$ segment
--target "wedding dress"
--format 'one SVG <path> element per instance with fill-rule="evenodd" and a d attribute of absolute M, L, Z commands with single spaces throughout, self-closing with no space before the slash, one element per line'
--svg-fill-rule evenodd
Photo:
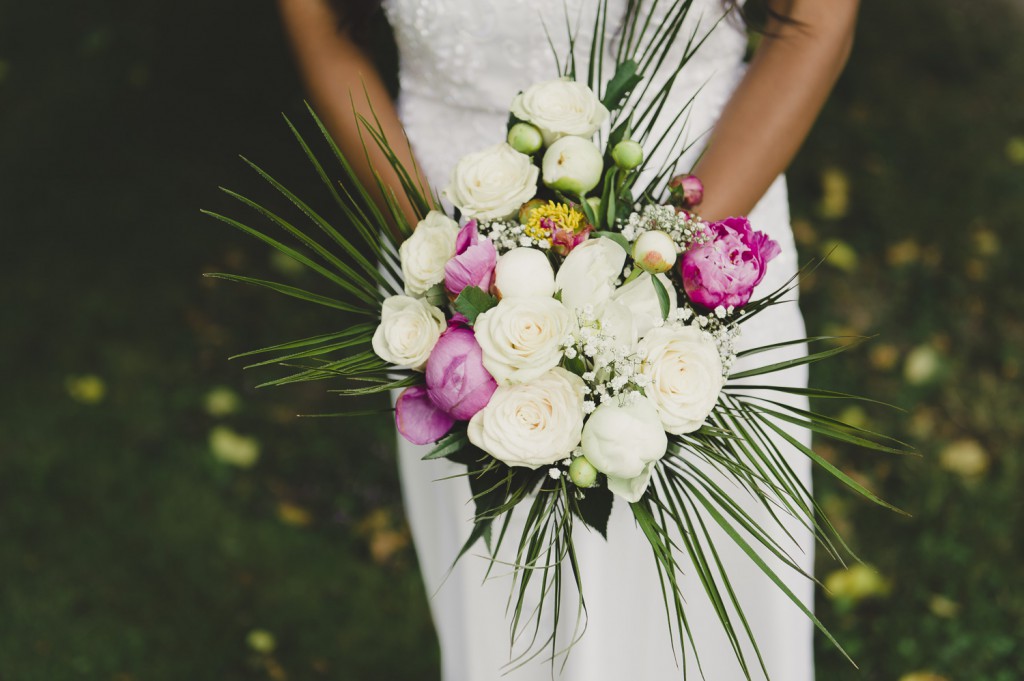
<path fill-rule="evenodd" d="M 549 35 L 560 55 L 568 54 L 566 20 L 579 27 L 578 51 L 588 47 L 598 0 L 385 0 L 384 8 L 394 30 L 400 57 L 399 113 L 415 153 L 432 187 L 442 189 L 459 157 L 502 140 L 512 96 L 527 85 L 557 76 Z M 420 461 L 426 449 L 399 439 L 399 465 L 405 505 L 440 644 L 443 681 L 551 680 L 553 668 L 540 657 L 502 677 L 511 653 L 506 605 L 511 584 L 507 569 L 497 568 L 484 583 L 487 565 L 482 544 L 465 556 L 445 579 L 453 560 L 470 532 L 473 508 L 466 478 L 456 476 L 461 468 L 446 461 Z M 560 658 L 554 666 L 554 677 L 576 681 L 658 681 L 683 678 L 681 661 L 673 650 L 654 561 L 648 543 L 636 526 L 627 504 L 616 501 L 609 524 L 607 540 L 579 525 L 575 534 L 587 606 L 586 631 L 562 670 Z M 810 621 L 724 534 L 718 533 L 718 548 L 773 680 L 810 681 L 813 677 Z M 740 78 L 747 36 L 735 17 L 718 22 L 725 10 L 720 0 L 695 0 L 682 35 L 712 33 L 685 68 L 671 99 L 679 108 L 699 89 L 688 123 L 688 136 L 694 140 L 711 128 Z M 707 681 L 738 681 L 744 678 L 729 642 L 693 571 L 684 568 L 683 594 L 703 673 Z M 797 270 L 797 257 L 790 228 L 786 186 L 780 176 L 750 215 L 754 228 L 767 232 L 783 248 L 758 290 L 763 295 L 785 282 Z M 796 303 L 773 307 L 743 326 L 742 347 L 756 346 L 804 337 L 803 321 Z M 794 521 L 787 528 L 796 540 L 786 548 L 807 573 L 812 572 L 813 542 L 811 535 Z M 809 607 L 814 597 L 811 581 L 772 562 L 789 587 Z M 609 0 L 609 53 L 626 12 L 627 0 Z M 565 645 L 575 626 L 575 594 L 563 609 L 559 640 Z M 776 385 L 806 386 L 803 367 L 771 376 Z M 793 451 L 789 461 L 806 486 L 810 485 L 809 461 Z M 688 171 L 701 145 L 699 140 L 679 166 Z M 764 510 L 750 500 L 743 505 L 756 518 L 764 518 Z M 701 678 L 688 650 L 687 678 Z M 758 364 L 783 358 L 778 353 L 757 355 Z M 756 659 L 750 656 L 753 678 L 761 678 Z M 656 5 L 667 11 L 676 3 L 664 0 Z M 579 52 L 577 61 L 586 64 L 587 55 Z"/>

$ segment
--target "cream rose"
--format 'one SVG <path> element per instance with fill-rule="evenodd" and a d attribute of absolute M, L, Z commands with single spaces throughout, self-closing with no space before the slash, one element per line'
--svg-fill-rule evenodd
<path fill-rule="evenodd" d="M 421 299 L 400 295 L 386 298 L 382 307 L 382 319 L 372 338 L 372 348 L 379 357 L 400 367 L 422 371 L 425 364 L 439 337 L 446 327 L 446 320 L 441 310 Z"/>
<path fill-rule="evenodd" d="M 490 399 L 486 407 L 473 416 L 468 425 L 468 437 L 470 442 L 510 466 L 521 466 L 533 469 L 558 462 L 568 457 L 579 442 L 583 428 L 583 404 L 585 385 L 581 378 L 557 366 L 527 383 L 499 386 Z"/>
<path fill-rule="evenodd" d="M 518 152 L 506 143 L 500 143 L 477 152 L 469 154 L 459 160 L 453 172 L 449 186 L 444 191 L 445 196 L 460 209 L 465 217 L 483 220 L 498 220 L 508 218 L 516 214 L 521 205 L 536 195 L 539 170 L 528 156 Z"/>
<path fill-rule="evenodd" d="M 591 137 L 609 117 L 609 112 L 587 85 L 573 80 L 555 79 L 534 84 L 516 96 L 511 104 L 511 111 L 518 119 L 530 122 L 540 130 L 546 147 L 565 135 Z"/>
<path fill-rule="evenodd" d="M 482 349 L 483 365 L 500 385 L 531 381 L 557 365 L 562 357 L 561 343 L 570 329 L 571 315 L 563 305 L 553 298 L 505 298 L 496 306 L 478 316 L 473 327 L 476 339 Z"/>
<path fill-rule="evenodd" d="M 588 305 L 597 307 L 610 298 L 615 289 L 614 282 L 622 273 L 626 257 L 625 251 L 612 240 L 604 238 L 592 238 L 575 247 L 562 264 L 556 276 L 556 291 L 561 291 L 561 301 L 571 309 L 580 309 Z"/>
<path fill-rule="evenodd" d="M 409 296 L 422 296 L 435 285 L 444 280 L 446 263 L 456 254 L 456 239 L 459 230 L 458 223 L 439 211 L 430 211 L 424 219 L 419 222 L 412 234 L 400 247 L 399 251 L 405 291 Z"/>
<path fill-rule="evenodd" d="M 652 274 L 644 273 L 632 281 L 616 289 L 611 295 L 611 299 L 623 304 L 631 310 L 638 335 L 643 338 L 662 318 L 661 306 L 651 278 Z M 658 278 L 664 286 L 669 298 L 669 314 L 677 309 L 677 292 L 671 280 L 665 274 L 658 274 Z"/>
<path fill-rule="evenodd" d="M 671 434 L 685 434 L 699 429 L 715 405 L 724 382 L 721 361 L 716 344 L 695 327 L 663 326 L 650 331 L 640 342 L 641 351 L 646 353 L 642 371 L 652 380 L 645 392 L 657 408 L 664 429 Z"/>
<path fill-rule="evenodd" d="M 512 249 L 498 258 L 495 268 L 494 290 L 500 298 L 528 297 L 539 298 L 549 298 L 553 296 L 555 289 L 554 273 L 547 256 L 539 250 L 521 247 Z"/>

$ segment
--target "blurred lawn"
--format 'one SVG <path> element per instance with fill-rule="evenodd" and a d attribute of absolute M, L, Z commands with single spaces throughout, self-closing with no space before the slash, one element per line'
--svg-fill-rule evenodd
<path fill-rule="evenodd" d="M 242 151 L 293 187 L 316 183 L 276 112 L 301 116 L 301 92 L 271 7 L 234 0 L 213 3 L 109 0 L 55 9 L 39 3 L 0 2 L 0 222 L 2 233 L 0 444 L 0 679 L 436 679 L 437 650 L 400 510 L 389 422 L 383 417 L 354 422 L 295 420 L 293 414 L 338 410 L 321 386 L 255 392 L 262 374 L 245 372 L 226 356 L 324 327 L 316 315 L 253 290 L 201 280 L 200 272 L 216 270 L 296 276 L 257 245 L 197 214 L 200 207 L 239 213 L 215 188 L 270 195 L 235 157 Z M 836 564 L 818 565 L 835 594 L 819 598 L 818 611 L 862 667 L 857 673 L 822 642 L 818 652 L 820 680 L 1013 681 L 1024 678 L 1021 466 L 1024 323 L 1019 315 L 1024 194 L 1024 20 L 1017 2 L 916 1 L 867 4 L 851 65 L 790 176 L 796 233 L 805 258 L 831 252 L 831 261 L 804 282 L 804 307 L 811 333 L 879 334 L 879 338 L 813 374 L 814 383 L 875 396 L 903 406 L 907 414 L 835 406 L 834 413 L 911 441 L 924 457 L 898 460 L 835 447 L 821 451 L 913 516 L 910 520 L 875 510 L 822 480 L 818 497 L 874 572 L 836 573 Z"/>

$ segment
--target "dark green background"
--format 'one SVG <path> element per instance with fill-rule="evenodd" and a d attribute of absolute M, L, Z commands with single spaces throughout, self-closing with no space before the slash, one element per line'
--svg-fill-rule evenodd
<path fill-rule="evenodd" d="M 258 245 L 198 214 L 199 207 L 240 214 L 215 188 L 221 184 L 261 198 L 271 195 L 235 156 L 243 152 L 315 199 L 319 190 L 277 112 L 301 117 L 301 90 L 271 4 L 236 1 L 0 3 L 0 563 L 0 677 L 3 681 L 85 679 L 436 679 L 437 651 L 412 553 L 403 528 L 387 417 L 347 421 L 295 420 L 296 412 L 336 411 L 340 405 L 318 387 L 254 391 L 271 373 L 243 373 L 229 354 L 326 328 L 316 313 L 249 289 L 200 279 L 203 271 L 290 275 Z M 1024 326 L 1019 315 L 1024 188 L 1024 6 L 1011 1 L 907 0 L 867 3 L 850 66 L 790 175 L 797 235 L 804 260 L 832 251 L 832 260 L 805 282 L 804 307 L 811 333 L 853 332 L 880 336 L 874 342 L 814 372 L 813 382 L 897 402 L 907 413 L 816 405 L 913 442 L 923 457 L 899 460 L 832 446 L 821 451 L 914 516 L 908 519 L 873 509 L 823 480 L 818 497 L 888 588 L 819 597 L 817 610 L 862 666 L 858 673 L 820 642 L 819 679 L 891 680 L 925 670 L 950 680 L 1013 681 L 1024 677 L 1020 457 Z M 260 443 L 255 467 L 229 466 L 211 454 L 210 431 L 223 425 Z M 203 405 L 216 385 L 236 392 L 241 407 L 229 416 L 213 416 Z M 81 397 L 83 375 L 103 381 L 102 395 Z M 261 645 L 253 630 L 269 633 L 274 645 Z M 821 563 L 823 580 L 839 566 Z"/>

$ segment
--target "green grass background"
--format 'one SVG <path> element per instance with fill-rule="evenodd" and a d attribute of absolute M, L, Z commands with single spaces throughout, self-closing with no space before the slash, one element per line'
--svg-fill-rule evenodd
<path fill-rule="evenodd" d="M 319 191 L 277 112 L 300 116 L 302 93 L 271 5 L 238 1 L 19 3 L 0 1 L 0 628 L 0 681 L 215 679 L 436 679 L 437 649 L 402 516 L 387 417 L 342 421 L 295 420 L 296 412 L 336 411 L 340 405 L 319 386 L 256 391 L 260 377 L 225 359 L 233 353 L 325 328 L 320 312 L 199 276 L 213 270 L 297 277 L 262 248 L 199 214 L 199 208 L 238 212 L 215 188 L 221 184 L 261 198 L 270 194 L 235 156 L 243 152 L 295 188 Z M 831 261 L 803 283 L 809 332 L 878 334 L 877 340 L 813 372 L 813 383 L 892 400 L 907 413 L 819 404 L 819 408 L 911 441 L 923 456 L 899 460 L 835 446 L 821 448 L 836 464 L 914 515 L 906 519 L 871 507 L 821 479 L 817 495 L 875 573 L 835 574 L 836 564 L 820 562 L 819 577 L 838 587 L 832 598 L 819 590 L 818 612 L 862 666 L 856 672 L 821 640 L 818 647 L 819 679 L 1016 681 L 1024 677 L 1021 464 L 1024 328 L 1020 314 L 1024 156 L 1024 5 L 996 0 L 867 2 L 849 68 L 790 174 L 796 232 L 804 260 L 831 252 Z M 209 435 L 226 426 L 260 456 L 250 467 L 232 466 L 213 454 Z M 209 393 L 219 387 L 238 398 L 230 414 L 209 407 Z"/>

